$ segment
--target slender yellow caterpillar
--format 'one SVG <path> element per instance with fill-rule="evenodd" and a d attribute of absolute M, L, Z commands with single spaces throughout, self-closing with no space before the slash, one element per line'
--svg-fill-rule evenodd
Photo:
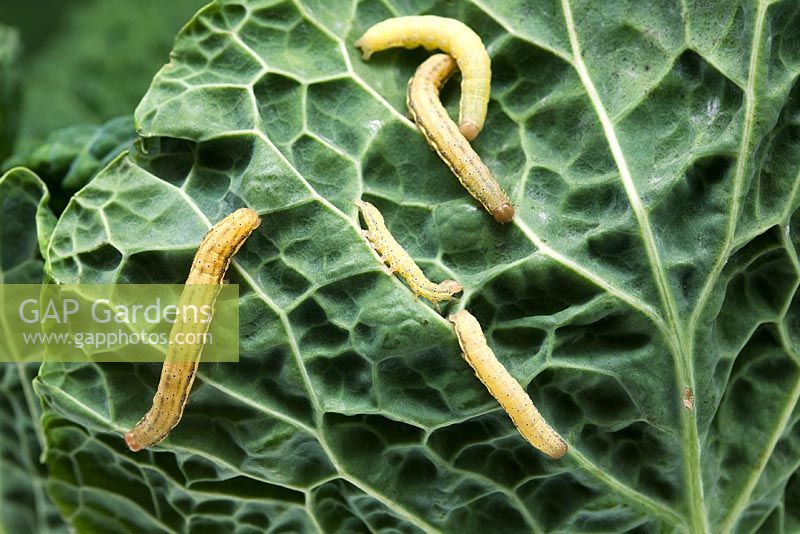
<path fill-rule="evenodd" d="M 478 321 L 465 309 L 448 317 L 454 324 L 459 343 L 463 351 L 463 355 L 478 377 L 509 415 L 520 433 L 530 444 L 551 458 L 558 459 L 567 452 L 567 444 L 542 417 L 525 391 L 498 360 L 487 344 Z"/>
<path fill-rule="evenodd" d="M 355 201 L 369 230 L 361 231 L 379 255 L 382 261 L 388 264 L 387 274 L 395 273 L 404 278 L 412 291 L 417 296 L 421 296 L 434 303 L 453 299 L 455 294 L 460 292 L 463 288 L 458 282 L 451 280 L 445 280 L 438 284 L 434 283 L 427 279 L 419 267 L 391 234 L 385 225 L 383 217 L 376 207 L 368 202 Z"/>
<path fill-rule="evenodd" d="M 435 54 L 422 63 L 408 84 L 407 102 L 410 113 L 428 143 L 446 163 L 462 184 L 485 208 L 499 223 L 506 223 L 513 219 L 515 211 L 506 194 L 483 162 L 449 117 L 439 98 L 439 90 L 456 68 L 456 62 L 446 54 Z"/>
<path fill-rule="evenodd" d="M 170 343 L 167 356 L 162 369 L 159 385 L 150 410 L 124 437 L 130 450 L 135 452 L 161 442 L 179 422 L 194 381 L 202 349 L 202 344 L 184 345 Z M 250 234 L 260 225 L 260 219 L 255 212 L 247 208 L 240 208 L 216 224 L 206 235 L 199 246 L 181 297 L 181 305 L 192 303 L 196 305 L 200 303 L 213 305 L 231 260 Z M 198 322 L 183 322 L 179 320 L 173 326 L 169 339 L 174 339 L 178 332 L 207 330 L 208 324 L 202 325 Z"/>
<path fill-rule="evenodd" d="M 458 20 L 435 16 L 408 16 L 388 19 L 373 26 L 354 44 L 362 50 L 363 59 L 369 59 L 374 52 L 395 47 L 413 48 L 422 46 L 429 50 L 440 49 L 454 57 L 462 74 L 459 122 L 461 133 L 469 140 L 474 139 L 482 128 L 485 120 L 490 93 L 491 71 L 491 64 L 489 56 L 479 36 L 470 28 Z"/>

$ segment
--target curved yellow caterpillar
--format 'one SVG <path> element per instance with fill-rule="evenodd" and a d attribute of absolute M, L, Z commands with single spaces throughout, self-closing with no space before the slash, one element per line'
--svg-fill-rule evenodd
<path fill-rule="evenodd" d="M 456 68 L 455 60 L 446 54 L 435 54 L 421 64 L 408 83 L 407 102 L 410 113 L 421 132 L 429 144 L 445 162 L 472 196 L 481 202 L 487 211 L 500 223 L 506 223 L 513 219 L 515 211 L 503 189 L 480 158 L 449 117 L 439 98 L 439 90 Z"/>
<path fill-rule="evenodd" d="M 525 391 L 498 360 L 487 344 L 478 321 L 467 310 L 462 310 L 448 317 L 454 326 L 464 357 L 473 369 L 478 377 L 506 411 L 522 436 L 534 447 L 553 459 L 558 459 L 566 453 L 568 447 L 566 443 L 543 418 Z"/>
<path fill-rule="evenodd" d="M 167 437 L 170 431 L 179 423 L 194 381 L 203 345 L 182 345 L 170 343 L 167 356 L 163 366 L 159 384 L 150 409 L 144 416 L 124 437 L 130 450 L 135 452 L 158 443 Z M 247 208 L 241 208 L 230 214 L 215 225 L 206 235 L 199 246 L 181 297 L 181 305 L 192 303 L 213 304 L 231 260 L 250 234 L 260 225 L 260 219 L 255 212 Z M 197 322 L 187 322 L 175 321 L 170 336 L 171 340 L 180 332 L 207 330 L 208 325 Z"/>
<path fill-rule="evenodd" d="M 428 15 L 430 16 L 409 16 L 387 19 L 371 27 L 354 44 L 360 48 L 364 59 L 369 59 L 374 52 L 394 47 L 414 48 L 422 46 L 429 50 L 440 49 L 455 58 L 462 74 L 459 118 L 460 132 L 469 140 L 473 140 L 481 130 L 485 120 L 490 93 L 491 71 L 491 61 L 480 37 L 470 28 L 456 19 Z"/>
<path fill-rule="evenodd" d="M 385 225 L 383 217 L 376 207 L 368 202 L 356 201 L 356 205 L 360 210 L 368 229 L 361 232 L 380 256 L 381 260 L 388 264 L 387 274 L 396 273 L 406 280 L 409 287 L 416 296 L 421 296 L 434 303 L 453 299 L 455 294 L 460 292 L 463 288 L 458 282 L 451 280 L 445 280 L 438 284 L 434 283 L 427 279 L 419 267 L 391 234 Z"/>

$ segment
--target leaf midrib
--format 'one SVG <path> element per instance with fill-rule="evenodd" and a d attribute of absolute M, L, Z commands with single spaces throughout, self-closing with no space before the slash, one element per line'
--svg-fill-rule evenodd
<path fill-rule="evenodd" d="M 689 387 L 695 391 L 693 364 L 690 352 L 685 349 L 685 339 L 669 281 L 663 266 L 648 215 L 639 196 L 611 119 L 592 81 L 584 61 L 569 0 L 562 0 L 561 4 L 572 49 L 573 57 L 571 63 L 577 72 L 600 121 L 630 204 L 640 229 L 651 270 L 660 298 L 668 331 L 665 339 L 670 346 L 675 366 L 677 388 Z M 686 489 L 686 503 L 690 513 L 691 528 L 695 531 L 709 532 L 709 528 L 700 463 L 700 446 L 695 413 L 680 410 L 682 453 L 684 467 L 684 482 Z M 677 401 L 681 392 L 674 392 L 673 400 Z"/>

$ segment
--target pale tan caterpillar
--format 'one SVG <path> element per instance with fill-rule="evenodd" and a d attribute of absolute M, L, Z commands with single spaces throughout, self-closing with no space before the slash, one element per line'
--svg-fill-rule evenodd
<path fill-rule="evenodd" d="M 360 48 L 364 59 L 369 59 L 374 52 L 395 47 L 413 48 L 422 46 L 429 50 L 440 49 L 454 57 L 462 74 L 459 119 L 459 127 L 462 134 L 469 140 L 473 140 L 481 130 L 485 120 L 490 93 L 491 71 L 491 61 L 480 37 L 470 28 L 458 20 L 435 16 L 404 16 L 385 20 L 373 26 L 354 44 Z"/>
<path fill-rule="evenodd" d="M 181 345 L 170 343 L 167 356 L 162 369 L 160 380 L 151 408 L 144 416 L 124 437 L 130 450 L 135 452 L 164 440 L 180 420 L 194 381 L 203 345 Z M 255 211 L 242 207 L 220 221 L 206 234 L 198 248 L 180 300 L 182 305 L 186 303 L 213 304 L 231 260 L 250 234 L 259 226 L 260 220 Z M 196 322 L 175 321 L 170 336 L 172 340 L 178 332 L 207 330 L 208 326 Z"/>
<path fill-rule="evenodd" d="M 566 453 L 568 447 L 566 443 L 543 418 L 525 391 L 498 360 L 488 346 L 478 321 L 467 310 L 462 310 L 448 317 L 454 324 L 459 343 L 463 351 L 463 356 L 473 369 L 478 377 L 509 415 L 521 435 L 533 446 L 551 458 L 558 459 Z"/>
<path fill-rule="evenodd" d="M 409 287 L 416 296 L 422 296 L 435 304 L 439 302 L 453 299 L 455 294 L 460 292 L 463 288 L 459 283 L 453 280 L 445 280 L 438 284 L 430 281 L 411 257 L 395 239 L 391 234 L 386 226 L 382 215 L 374 205 L 363 201 L 355 201 L 369 230 L 361 231 L 379 255 L 381 260 L 388 264 L 387 274 L 396 273 L 406 280 Z"/>
<path fill-rule="evenodd" d="M 513 219 L 515 211 L 504 191 L 469 143 L 459 131 L 448 115 L 439 98 L 439 90 L 456 68 L 456 62 L 446 54 L 435 54 L 422 63 L 408 83 L 407 103 L 410 113 L 421 132 L 429 144 L 445 162 L 462 184 L 485 208 L 499 223 L 507 223 Z"/>

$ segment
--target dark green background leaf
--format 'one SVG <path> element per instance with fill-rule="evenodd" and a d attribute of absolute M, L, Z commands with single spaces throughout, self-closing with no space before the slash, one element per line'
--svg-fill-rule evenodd
<path fill-rule="evenodd" d="M 44 443 L 44 436 L 39 419 L 41 410 L 31 383 L 39 365 L 0 363 L 0 481 L 0 532 L 66 532 L 66 527 L 46 493 L 47 471 L 40 458 Z M 45 232 L 54 222 L 47 206 L 48 198 L 47 189 L 38 177 L 25 169 L 14 169 L 0 178 L 0 284 L 15 284 L 38 283 L 42 280 L 43 268 L 38 241 L 46 239 L 45 235 L 37 235 L 37 226 Z M 9 333 L 5 319 L 0 316 L 0 351 L 7 363 L 12 347 L 5 343 Z"/>
<path fill-rule="evenodd" d="M 0 25 L 0 159 L 4 158 L 11 152 L 17 131 L 19 116 L 18 108 L 19 104 L 19 38 L 18 33 L 15 29 Z"/>
<path fill-rule="evenodd" d="M 50 188 L 53 198 L 54 208 L 59 214 L 73 194 L 82 187 L 101 169 L 122 152 L 132 147 L 136 136 L 132 117 L 125 116 L 113 119 L 100 126 L 89 125 L 73 126 L 54 131 L 40 144 L 25 151 L 20 151 L 3 163 L 3 168 L 8 169 L 18 166 L 27 167 L 41 176 Z"/>
<path fill-rule="evenodd" d="M 0 11 L 0 21 L 20 24 L 26 44 L 23 56 L 24 62 L 23 102 L 20 114 L 20 137 L 17 148 L 28 150 L 37 145 L 54 130 L 81 124 L 99 125 L 117 115 L 129 115 L 144 93 L 153 74 L 166 62 L 175 34 L 194 12 L 208 2 L 201 0 L 136 0 L 135 4 L 127 5 L 102 0 L 74 1 L 52 5 L 50 1 L 30 0 L 27 10 L 38 14 L 35 23 L 14 5 Z"/>

